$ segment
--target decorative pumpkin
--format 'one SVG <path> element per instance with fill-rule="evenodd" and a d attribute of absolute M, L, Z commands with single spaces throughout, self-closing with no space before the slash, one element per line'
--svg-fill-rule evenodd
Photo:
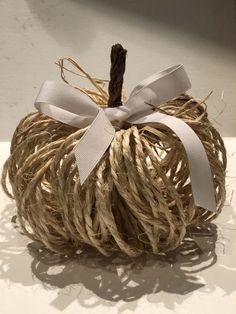
<path fill-rule="evenodd" d="M 183 143 L 170 127 L 160 122 L 134 124 L 128 121 L 110 121 L 116 130 L 111 143 L 82 185 L 74 151 L 75 147 L 89 129 L 89 125 L 79 128 L 59 121 L 41 112 L 32 112 L 22 119 L 16 129 L 11 142 L 10 156 L 5 164 L 2 175 L 2 186 L 7 195 L 16 201 L 18 221 L 24 233 L 32 239 L 40 242 L 51 251 L 67 254 L 75 252 L 80 248 L 86 249 L 86 246 L 93 246 L 105 256 L 120 251 L 130 256 L 137 256 L 145 252 L 151 252 L 155 254 L 172 250 L 180 245 L 189 227 L 202 225 L 211 221 L 220 213 L 225 201 L 225 186 L 226 152 L 222 138 L 209 121 L 205 103 L 184 93 L 172 99 L 165 101 L 150 109 L 168 116 L 178 118 L 191 128 L 200 140 L 205 150 L 211 171 L 216 205 L 216 212 L 196 205 L 194 200 L 189 168 L 189 163 Z M 112 47 L 111 62 L 111 79 L 109 85 L 109 95 L 102 87 L 103 81 L 92 78 L 71 59 L 67 59 L 91 81 L 98 91 L 74 88 L 75 92 L 84 93 L 102 109 L 122 107 L 122 87 L 126 52 L 120 44 Z M 61 68 L 62 78 L 66 81 L 64 59 L 58 62 Z M 89 154 L 84 156 L 85 160 L 90 158 Z M 100 131 L 96 136 L 100 141 Z M 6 181 L 10 181 L 11 191 Z"/>

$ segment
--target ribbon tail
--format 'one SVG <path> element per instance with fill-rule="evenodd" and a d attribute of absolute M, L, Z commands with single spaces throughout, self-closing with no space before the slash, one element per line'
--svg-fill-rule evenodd
<path fill-rule="evenodd" d="M 113 139 L 115 134 L 115 130 L 103 110 L 101 109 L 98 113 L 96 117 L 93 121 L 89 128 L 84 134 L 78 143 L 74 148 L 74 152 L 79 172 L 80 181 L 81 185 L 82 185 L 100 160 L 107 149 L 110 145 Z"/>
<path fill-rule="evenodd" d="M 195 205 L 196 205 L 209 210 L 213 212 L 217 211 L 216 207 L 215 192 L 211 170 L 207 155 L 203 145 L 201 141 L 195 132 L 182 120 L 172 116 L 157 112 L 135 119 L 131 120 L 128 120 L 134 124 L 153 123 L 157 122 L 163 124 L 167 126 L 174 131 L 181 141 L 183 145 L 186 152 L 188 162 L 193 196 Z"/>

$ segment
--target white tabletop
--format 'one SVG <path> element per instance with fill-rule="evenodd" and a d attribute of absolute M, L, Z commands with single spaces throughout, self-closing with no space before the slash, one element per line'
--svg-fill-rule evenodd
<path fill-rule="evenodd" d="M 12 218 L 15 213 L 15 204 L 11 201 L 0 191 L 0 305 L 0 314 L 22 313 L 26 314 L 87 313 L 148 313 L 210 314 L 223 312 L 227 314 L 236 313 L 236 198 L 235 194 L 236 184 L 236 138 L 225 138 L 225 143 L 228 150 L 227 201 L 222 213 L 203 235 L 195 235 L 195 241 L 188 240 L 188 250 L 179 250 L 174 254 L 169 254 L 168 258 L 160 257 L 142 257 L 131 261 L 120 257 L 112 258 L 106 258 L 93 251 L 83 252 L 78 256 L 78 260 L 71 262 L 62 261 L 60 265 L 48 265 L 46 252 L 37 252 L 37 245 L 20 233 Z M 9 148 L 9 142 L 0 143 L 0 169 L 8 154 Z"/>

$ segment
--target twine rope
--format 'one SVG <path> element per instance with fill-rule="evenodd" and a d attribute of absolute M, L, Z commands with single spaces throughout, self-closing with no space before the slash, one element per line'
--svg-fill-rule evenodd
<path fill-rule="evenodd" d="M 182 143 L 168 127 L 157 123 L 143 126 L 131 126 L 117 130 L 113 142 L 83 186 L 80 185 L 73 149 L 87 128 L 77 129 L 50 118 L 38 112 L 31 113 L 21 120 L 13 135 L 9 157 L 4 165 L 1 182 L 5 193 L 16 201 L 17 209 L 17 218 L 23 232 L 32 239 L 40 242 L 51 251 L 63 254 L 70 254 L 87 245 L 92 246 L 105 255 L 120 251 L 129 256 L 135 257 L 145 252 L 151 252 L 155 254 L 172 250 L 179 246 L 190 226 L 197 226 L 210 222 L 221 212 L 225 199 L 225 185 L 226 153 L 223 141 L 218 132 L 208 120 L 205 101 L 200 101 L 188 95 L 184 94 L 159 106 L 157 110 L 182 119 L 191 126 L 203 143 L 209 160 L 213 176 L 217 207 L 217 213 L 213 213 L 201 208 L 194 206 L 186 156 Z M 92 77 L 87 73 L 71 58 L 62 58 L 58 62 L 63 80 L 69 85 L 65 72 L 70 71 L 65 65 L 66 60 L 75 67 L 75 73 L 89 79 L 97 91 L 79 88 L 102 107 L 107 105 L 109 96 L 103 87 L 106 81 Z"/>

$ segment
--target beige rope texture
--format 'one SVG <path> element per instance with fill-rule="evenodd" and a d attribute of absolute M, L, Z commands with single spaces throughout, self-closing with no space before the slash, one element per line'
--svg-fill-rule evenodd
<path fill-rule="evenodd" d="M 217 206 L 217 214 L 194 206 L 186 156 L 183 146 L 177 136 L 167 127 L 157 123 L 135 126 L 128 125 L 123 129 L 118 130 L 110 147 L 82 187 L 80 182 L 73 149 L 87 129 L 77 129 L 54 120 L 40 113 L 31 113 L 21 120 L 12 138 L 10 156 L 4 166 L 2 174 L 2 186 L 7 195 L 16 200 L 18 221 L 24 233 L 34 240 L 39 241 L 52 251 L 67 255 L 87 246 L 93 246 L 106 256 L 118 251 L 134 257 L 146 252 L 158 253 L 172 250 L 180 245 L 186 233 L 187 227 L 201 225 L 212 220 L 220 213 L 225 201 L 225 185 L 226 153 L 223 141 L 216 129 L 212 126 L 208 119 L 205 102 L 201 102 L 187 95 L 183 95 L 159 106 L 158 110 L 182 119 L 192 127 L 202 141 L 208 156 L 213 176 Z M 97 96 L 90 93 L 95 101 Z M 12 187 L 9 191 L 8 179 Z"/>

